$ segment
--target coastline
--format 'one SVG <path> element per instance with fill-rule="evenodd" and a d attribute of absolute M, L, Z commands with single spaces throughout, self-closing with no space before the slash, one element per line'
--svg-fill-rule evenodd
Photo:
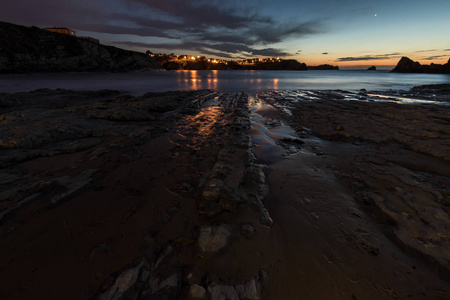
<path fill-rule="evenodd" d="M 27 93 L 1 94 L 1 198 L 0 241 L 3 246 L 0 275 L 5 287 L 0 293 L 1 297 L 30 299 L 38 295 L 69 299 L 144 299 L 165 298 L 218 299 L 222 296 L 255 299 L 295 298 L 376 299 L 387 298 L 444 299 L 450 295 L 449 273 L 449 240 L 444 229 L 449 227 L 450 143 L 449 105 L 439 105 L 440 94 L 425 86 L 417 92 L 423 100 L 437 101 L 429 104 L 401 104 L 390 91 L 388 100 L 378 97 L 379 92 L 312 91 L 269 91 L 256 94 L 202 91 L 153 93 L 135 96 L 112 90 L 94 91 L 40 90 Z"/>

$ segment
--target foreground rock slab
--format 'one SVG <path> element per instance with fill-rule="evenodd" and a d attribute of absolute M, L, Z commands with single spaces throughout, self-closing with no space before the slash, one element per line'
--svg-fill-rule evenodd
<path fill-rule="evenodd" d="M 449 172 L 449 132 L 447 93 L 427 92 L 438 87 L 424 87 L 406 92 L 270 91 L 254 95 L 208 91 L 150 93 L 137 97 L 114 91 L 78 92 L 62 90 L 40 90 L 29 93 L 0 94 L 0 248 L 1 299 L 63 298 L 76 299 L 295 299 L 300 296 L 306 299 L 446 299 L 450 293 L 448 280 Z"/>
<path fill-rule="evenodd" d="M 245 184 L 254 164 L 250 149 L 248 97 L 242 93 L 225 94 L 209 91 L 152 93 L 135 97 L 115 91 L 81 92 L 46 89 L 28 93 L 1 94 L 0 165 L 0 236 L 2 247 L 0 278 L 5 284 L 0 297 L 25 299 L 41 295 L 79 299 L 117 299 L 200 298 L 206 295 L 210 285 L 234 283 L 236 278 L 246 281 L 258 278 L 260 265 L 250 272 L 230 273 L 233 266 L 216 267 L 226 261 L 231 242 L 246 239 L 240 229 L 243 222 L 252 228 L 258 228 L 261 211 L 267 212 L 261 202 L 263 181 Z M 62 272 L 69 269 L 71 274 L 61 276 Z M 207 278 L 217 278 L 214 283 Z"/>

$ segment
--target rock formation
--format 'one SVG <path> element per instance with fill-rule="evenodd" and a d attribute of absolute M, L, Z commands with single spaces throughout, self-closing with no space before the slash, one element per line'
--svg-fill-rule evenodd
<path fill-rule="evenodd" d="M 376 67 L 374 66 L 372 66 L 367 69 L 367 70 L 371 71 L 375 71 L 376 69 Z"/>
<path fill-rule="evenodd" d="M 437 73 L 450 74 L 450 58 L 447 63 L 442 65 L 438 64 L 422 65 L 418 62 L 412 60 L 407 57 L 402 57 L 395 68 L 391 72 L 408 73 Z"/>
<path fill-rule="evenodd" d="M 313 66 L 308 66 L 308 70 L 339 70 L 339 67 L 337 66 L 335 66 L 327 64 L 321 64 L 323 65 Z"/>
<path fill-rule="evenodd" d="M 26 27 L 8 23 L 0 22 L 0 73 L 52 72 L 108 71 L 127 71 L 161 69 L 161 66 L 154 59 L 143 53 L 128 51 L 110 46 L 101 45 L 85 39 L 81 39 L 73 36 L 50 32 L 34 27 Z"/>

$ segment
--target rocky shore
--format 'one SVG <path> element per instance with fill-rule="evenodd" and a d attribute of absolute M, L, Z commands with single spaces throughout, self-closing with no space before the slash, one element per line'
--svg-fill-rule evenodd
<path fill-rule="evenodd" d="M 405 92 L 287 91 L 268 91 L 254 95 L 208 91 L 150 93 L 137 97 L 110 90 L 85 92 L 62 90 L 38 90 L 30 93 L 0 94 L 0 252 L 0 299 L 299 299 L 450 299 L 450 242 L 447 231 L 450 225 L 450 131 L 448 86 L 427 86 Z"/>

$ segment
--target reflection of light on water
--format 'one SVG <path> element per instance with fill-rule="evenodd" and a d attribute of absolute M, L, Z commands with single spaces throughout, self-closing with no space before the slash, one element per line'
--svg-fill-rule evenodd
<path fill-rule="evenodd" d="M 207 81 L 208 83 L 208 84 L 207 88 L 210 89 L 215 90 L 217 89 L 218 79 L 218 70 L 213 70 Z"/>
<path fill-rule="evenodd" d="M 217 89 L 217 85 L 218 81 L 219 80 L 215 79 L 208 78 L 207 81 L 207 88 L 212 90 L 216 90 Z"/>
<path fill-rule="evenodd" d="M 250 96 L 248 99 L 250 108 L 251 107 L 253 111 L 254 110 L 258 109 L 262 107 L 262 102 L 258 95 L 254 96 Z"/>
<path fill-rule="evenodd" d="M 188 147 L 197 150 L 207 141 L 213 138 L 213 134 L 215 133 L 215 130 L 219 123 L 224 121 L 222 115 L 220 106 L 212 106 L 214 105 L 203 108 L 197 115 L 192 116 L 190 115 L 186 116 L 185 121 L 186 124 L 185 127 L 186 132 L 189 132 L 190 138 Z"/>
<path fill-rule="evenodd" d="M 197 70 L 179 70 L 181 71 L 177 71 L 177 81 L 179 85 L 179 89 L 180 88 L 187 90 L 193 90 L 201 88 L 201 78 L 199 78 Z"/>
<path fill-rule="evenodd" d="M 218 105 L 219 99 L 220 98 L 216 97 L 209 100 L 202 105 L 208 105 L 200 110 L 202 111 L 195 115 L 187 115 L 184 120 L 185 126 L 185 131 L 190 137 L 189 142 L 187 146 L 192 149 L 197 150 L 209 140 L 212 139 L 218 123 L 223 122 L 221 117 L 222 113 L 221 109 Z M 200 73 L 196 70 L 194 70 L 185 72 L 187 79 L 185 88 L 193 90 L 201 89 L 205 87 L 212 90 L 217 89 L 219 72 L 216 70 L 208 72 L 206 76 L 202 77 L 204 73 Z"/>
<path fill-rule="evenodd" d="M 197 76 L 198 74 L 197 70 L 192 70 L 191 72 L 190 70 L 191 84 L 191 89 L 195 89 L 194 90 L 198 89 L 198 81 Z"/>
<path fill-rule="evenodd" d="M 195 78 L 192 78 L 191 81 L 191 85 L 192 89 L 197 89 L 198 87 L 197 81 L 199 81 Z"/>
<path fill-rule="evenodd" d="M 278 89 L 279 78 L 278 80 L 278 78 L 274 78 L 273 83 L 273 89 Z"/>
<path fill-rule="evenodd" d="M 191 70 L 181 70 L 177 72 L 177 82 L 179 86 L 179 89 L 190 90 L 209 89 L 213 90 L 217 90 L 219 85 L 219 74 L 220 74 L 218 70 L 205 71 Z"/>

